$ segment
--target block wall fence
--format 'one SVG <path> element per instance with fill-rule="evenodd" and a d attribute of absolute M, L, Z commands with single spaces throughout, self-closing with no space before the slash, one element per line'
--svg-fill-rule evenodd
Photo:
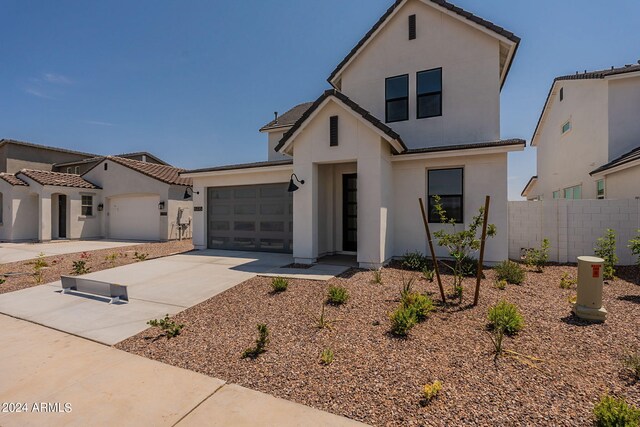
<path fill-rule="evenodd" d="M 603 236 L 607 228 L 615 229 L 617 236 L 617 253 L 620 265 L 633 265 L 638 259 L 632 255 L 628 247 L 628 241 L 637 235 L 640 228 L 640 200 L 635 199 L 619 200 L 562 200 L 540 201 L 514 201 L 508 203 L 509 219 L 509 258 L 520 259 L 522 249 L 540 247 L 543 238 L 550 239 L 550 261 L 562 263 L 575 263 L 578 256 L 593 255 L 593 249 L 598 238 Z"/>

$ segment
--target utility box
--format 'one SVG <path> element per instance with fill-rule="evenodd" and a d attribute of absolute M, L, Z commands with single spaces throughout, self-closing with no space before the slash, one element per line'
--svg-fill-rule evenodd
<path fill-rule="evenodd" d="M 602 322 L 606 320 L 607 310 L 602 306 L 603 284 L 603 276 L 604 260 L 600 258 L 587 256 L 578 257 L 578 268 L 577 301 L 572 310 L 575 315 L 583 319 Z"/>

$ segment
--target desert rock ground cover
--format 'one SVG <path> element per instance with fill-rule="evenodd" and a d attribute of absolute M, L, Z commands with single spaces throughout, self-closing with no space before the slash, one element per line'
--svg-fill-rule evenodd
<path fill-rule="evenodd" d="M 129 264 L 136 262 L 140 262 L 142 258 L 148 260 L 193 250 L 192 240 L 185 240 L 156 243 L 147 243 L 131 246 L 78 253 L 51 256 L 42 258 L 47 265 L 42 271 L 42 278 L 41 283 L 48 283 L 60 280 L 60 275 L 71 275 L 73 271 L 73 261 L 84 261 L 90 273 Z M 34 260 L 9 263 L 0 265 L 0 278 L 4 278 L 5 283 L 0 284 L 0 294 L 14 291 L 38 285 L 34 275 Z M 8 277 L 2 277 L 7 273 L 13 273 Z M 141 258 L 135 257 L 136 251 Z"/>
<path fill-rule="evenodd" d="M 494 287 L 495 273 L 489 270 L 483 283 L 479 307 L 470 308 L 474 279 L 465 279 L 465 298 L 463 304 L 437 308 L 426 321 L 415 326 L 405 340 L 389 334 L 389 313 L 398 306 L 402 281 L 414 273 L 388 267 L 382 271 L 382 284 L 374 284 L 371 271 L 352 270 L 328 283 L 292 280 L 286 292 L 272 293 L 271 279 L 256 277 L 176 316 L 175 320 L 185 326 L 180 336 L 172 339 L 156 339 L 159 330 L 152 328 L 119 344 L 119 348 L 170 364 L 189 369 L 374 425 L 591 425 L 593 404 L 607 391 L 626 398 L 629 403 L 640 405 L 640 384 L 634 382 L 625 374 L 620 360 L 628 349 L 640 346 L 640 286 L 634 281 L 639 269 L 627 268 L 620 271 L 622 278 L 605 285 L 604 302 L 610 314 L 605 324 L 588 324 L 571 317 L 568 299 L 576 293 L 575 289 L 560 289 L 559 283 L 565 271 L 575 277 L 577 272 L 574 266 L 550 266 L 542 273 L 529 271 L 523 285 L 508 285 L 504 291 Z M 487 309 L 501 299 L 517 303 L 527 324 L 517 337 L 506 339 L 505 348 L 545 360 L 534 367 L 510 357 L 494 359 L 486 321 Z M 318 329 L 315 324 L 330 285 L 346 286 L 350 296 L 348 302 L 340 306 L 327 305 L 324 310 L 332 328 Z M 267 351 L 254 360 L 241 358 L 242 352 L 255 343 L 257 323 L 266 323 L 271 331 Z M 420 406 L 424 385 L 437 380 L 444 384 L 441 393 L 427 406 Z M 437 302 L 437 285 L 418 278 L 413 291 L 428 292 Z M 320 363 L 320 355 L 327 347 L 334 351 L 334 360 L 328 367 Z M 445 285 L 452 282 L 451 277 L 444 276 Z"/>

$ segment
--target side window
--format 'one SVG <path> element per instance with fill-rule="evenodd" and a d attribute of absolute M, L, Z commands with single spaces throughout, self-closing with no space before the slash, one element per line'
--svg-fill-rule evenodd
<path fill-rule="evenodd" d="M 597 190 L 597 199 L 605 199 L 605 183 L 604 179 L 600 179 L 602 180 L 598 180 L 596 184 Z"/>
<path fill-rule="evenodd" d="M 435 209 L 435 205 L 434 196 L 438 195 L 441 199 L 441 204 L 446 213 L 447 217 L 455 219 L 456 223 L 464 223 L 463 208 L 463 168 L 457 168 L 455 169 L 428 170 L 428 214 L 430 223 L 440 223 L 440 218 Z"/>
<path fill-rule="evenodd" d="M 438 68 L 417 73 L 417 119 L 425 118 L 442 116 L 442 69 Z"/>
<path fill-rule="evenodd" d="M 408 108 L 409 110 L 408 97 L 409 90 L 408 86 L 409 82 L 408 74 L 394 77 L 387 78 L 385 82 L 386 118 L 386 122 L 388 123 L 408 120 Z"/>
<path fill-rule="evenodd" d="M 558 190 L 559 191 L 554 191 L 553 194 L 553 199 L 560 199 L 560 191 Z"/>
<path fill-rule="evenodd" d="M 93 196 L 89 195 L 82 195 L 81 198 L 81 215 L 86 216 L 93 216 Z"/>
<path fill-rule="evenodd" d="M 582 198 L 581 195 L 581 185 L 577 186 L 571 187 L 564 189 L 564 198 L 567 199 L 571 199 L 578 200 Z"/>
<path fill-rule="evenodd" d="M 564 134 L 568 132 L 572 129 L 572 126 L 571 121 L 567 121 L 567 122 L 563 124 L 562 129 L 562 134 Z"/>

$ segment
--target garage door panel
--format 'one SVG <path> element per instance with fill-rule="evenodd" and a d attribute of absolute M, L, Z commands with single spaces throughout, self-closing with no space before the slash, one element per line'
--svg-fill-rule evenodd
<path fill-rule="evenodd" d="M 276 184 L 230 187 L 216 187 L 208 189 L 208 244 L 209 248 L 224 249 L 278 252 L 292 252 L 293 195 L 287 191 L 288 183 Z"/>

